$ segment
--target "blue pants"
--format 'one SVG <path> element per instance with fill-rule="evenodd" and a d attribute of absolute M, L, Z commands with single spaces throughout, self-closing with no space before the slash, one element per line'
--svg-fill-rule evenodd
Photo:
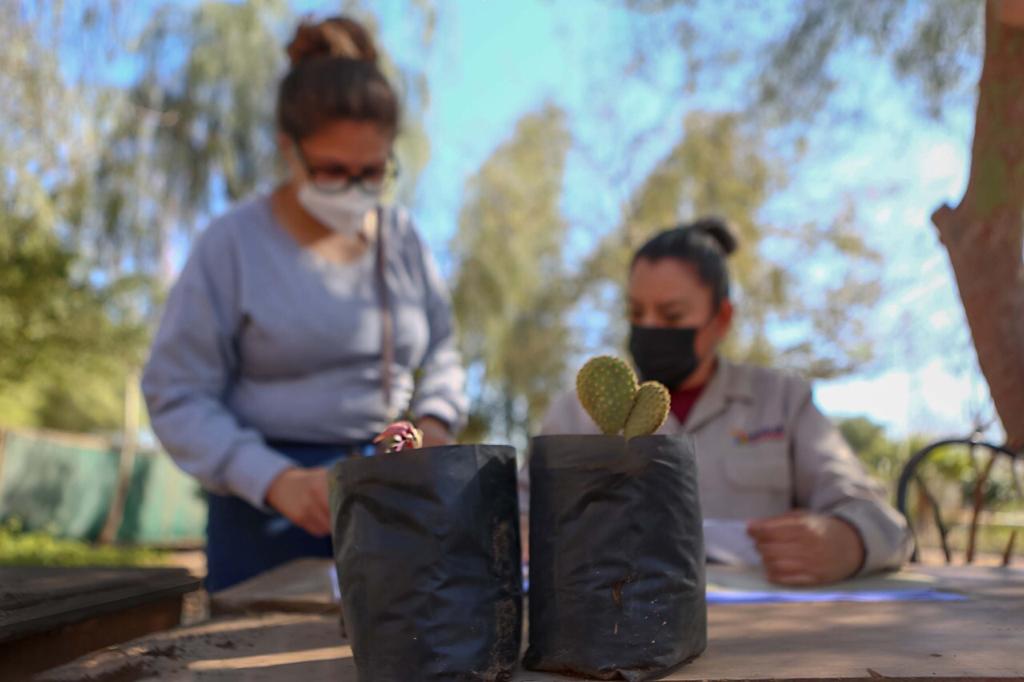
<path fill-rule="evenodd" d="M 208 494 L 207 565 L 206 589 L 211 592 L 222 590 L 294 559 L 308 557 L 333 557 L 331 537 L 316 537 L 296 526 L 276 512 L 268 513 L 257 509 L 237 496 Z M 327 466 L 360 450 L 364 446 L 310 444 L 270 441 L 268 445 L 304 467 Z"/>

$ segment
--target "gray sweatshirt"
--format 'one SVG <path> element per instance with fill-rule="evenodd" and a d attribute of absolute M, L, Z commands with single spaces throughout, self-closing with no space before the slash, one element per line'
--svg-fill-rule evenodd
<path fill-rule="evenodd" d="M 153 429 L 177 464 L 213 492 L 234 494 L 261 508 L 270 482 L 293 461 L 265 445 L 265 438 L 317 443 L 354 443 L 370 439 L 408 407 L 415 416 L 435 416 L 457 429 L 465 419 L 464 373 L 456 347 L 449 295 L 433 261 L 404 211 L 389 208 L 385 213 L 386 274 L 394 323 L 391 405 L 384 405 L 382 386 L 382 328 L 374 246 L 358 261 L 345 264 L 326 262 L 300 246 L 273 218 L 268 196 L 260 196 L 238 206 L 212 223 L 200 236 L 168 300 L 142 381 Z"/>

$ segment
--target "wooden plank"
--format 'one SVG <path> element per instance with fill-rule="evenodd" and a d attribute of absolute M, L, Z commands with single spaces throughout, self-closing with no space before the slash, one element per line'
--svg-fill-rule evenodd
<path fill-rule="evenodd" d="M 0 567 L 0 645 L 78 622 L 171 598 L 180 598 L 183 594 L 199 589 L 200 581 L 181 568 L 67 568 L 45 567 Z"/>
<path fill-rule="evenodd" d="M 971 597 L 962 602 L 796 603 L 745 605 L 715 605 L 709 608 L 709 650 L 697 661 L 673 673 L 666 680 L 775 680 L 784 679 L 873 680 L 881 676 L 905 679 L 1024 679 L 1024 660 L 1017 653 L 1024 636 L 1024 582 L 1021 571 L 971 567 L 929 570 L 940 584 L 957 585 Z M 101 652 L 46 674 L 43 680 L 112 679 L 127 672 L 137 676 L 116 679 L 138 679 L 210 674 L 221 680 L 286 680 L 355 682 L 357 678 L 350 649 L 339 633 L 336 617 L 311 614 L 265 614 L 261 616 L 219 619 L 202 625 L 163 633 Z M 521 670 L 514 678 L 520 682 L 537 682 L 569 679 Z"/>
<path fill-rule="evenodd" d="M 847 604 L 841 609 L 825 604 L 722 606 L 710 609 L 710 648 L 700 659 L 664 679 L 671 680 L 752 680 L 791 679 L 868 680 L 881 676 L 905 679 L 1022 679 L 1024 665 L 1014 653 L 1023 632 L 1019 605 L 995 607 L 988 603 L 983 610 L 934 603 L 916 604 Z M 350 647 L 338 635 L 336 621 L 328 616 L 293 614 L 271 614 L 257 617 L 220 620 L 116 647 L 45 675 L 44 680 L 103 679 L 129 670 L 146 672 L 137 679 L 217 671 L 219 681 L 252 679 L 356 682 Z M 536 682 L 568 679 L 556 675 L 519 671 L 514 680 Z"/>
<path fill-rule="evenodd" d="M 333 561 L 328 559 L 302 559 L 294 561 L 255 577 L 231 588 L 210 595 L 211 613 L 219 615 L 265 612 L 326 613 L 339 613 L 340 607 L 335 591 L 333 575 L 334 567 Z"/>
<path fill-rule="evenodd" d="M 335 565 L 331 559 L 301 559 L 281 566 L 228 589 L 211 595 L 211 611 L 216 615 L 223 615 L 265 612 L 334 613 L 339 609 L 338 595 L 331 577 Z M 957 592 L 964 590 L 977 594 L 1019 595 L 1024 600 L 1024 569 L 1012 567 L 978 571 L 974 567 L 958 566 L 919 567 L 897 573 L 876 575 L 822 588 L 827 591 L 846 590 L 896 591 L 926 587 Z M 715 565 L 708 566 L 708 582 L 727 587 L 762 591 L 774 588 L 763 579 L 745 569 Z"/>
<path fill-rule="evenodd" d="M 0 680 L 22 680 L 33 674 L 46 670 L 102 648 L 156 632 L 169 630 L 181 624 L 182 596 L 173 596 L 69 624 L 0 645 Z"/>
<path fill-rule="evenodd" d="M 356 673 L 350 649 L 340 638 L 335 620 L 328 616 L 308 614 L 265 614 L 260 616 L 223 618 L 198 625 L 158 634 L 101 651 L 66 666 L 45 673 L 37 678 L 41 682 L 92 680 L 190 679 L 204 675 L 221 680 L 300 680 L 307 682 L 318 680 L 355 680 Z"/>
<path fill-rule="evenodd" d="M 878 676 L 904 678 L 957 679 L 1019 678 L 1024 675 L 1024 663 L 1011 652 L 1024 631 L 1023 605 L 984 601 L 955 603 L 923 602 L 867 604 L 790 604 L 712 607 L 708 652 L 691 665 L 670 676 L 669 680 L 802 678 L 807 677 L 842 680 L 867 679 Z"/>

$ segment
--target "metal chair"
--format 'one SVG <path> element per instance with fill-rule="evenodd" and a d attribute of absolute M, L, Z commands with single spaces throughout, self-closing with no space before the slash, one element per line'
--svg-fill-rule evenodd
<path fill-rule="evenodd" d="M 966 505 L 969 510 L 965 563 L 973 563 L 976 558 L 980 521 L 986 506 L 1007 502 L 1009 492 L 1016 493 L 1010 506 L 1019 505 L 1020 523 L 1003 526 L 1010 529 L 1009 539 L 1002 552 L 1002 562 L 1004 566 L 1010 563 L 1019 527 L 1024 529 L 1024 497 L 1020 464 L 1024 464 L 1024 452 L 1016 452 L 1005 446 L 982 441 L 980 432 L 967 437 L 940 440 L 929 444 L 912 455 L 902 469 L 897 486 L 897 508 L 906 518 L 915 538 L 915 549 L 910 561 L 919 562 L 920 534 L 914 524 L 921 525 L 922 518 L 930 518 L 937 530 L 946 565 L 953 562 L 953 553 L 950 547 L 950 529 L 963 525 L 961 512 Z M 942 500 L 933 493 L 936 487 L 944 488 L 944 499 L 953 498 L 959 519 L 944 518 Z M 919 494 L 913 499 L 915 508 L 910 510 L 912 486 Z M 1000 462 L 1005 462 L 1005 467 L 996 466 Z M 998 529 L 1000 524 L 987 524 Z"/>

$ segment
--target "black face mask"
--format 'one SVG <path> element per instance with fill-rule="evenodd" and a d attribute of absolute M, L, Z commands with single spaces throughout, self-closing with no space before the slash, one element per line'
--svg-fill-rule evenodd
<path fill-rule="evenodd" d="M 633 325 L 630 334 L 629 349 L 643 381 L 658 381 L 671 390 L 676 390 L 697 368 L 699 361 L 695 347 L 695 340 L 699 327 L 677 328 L 643 327 Z"/>

